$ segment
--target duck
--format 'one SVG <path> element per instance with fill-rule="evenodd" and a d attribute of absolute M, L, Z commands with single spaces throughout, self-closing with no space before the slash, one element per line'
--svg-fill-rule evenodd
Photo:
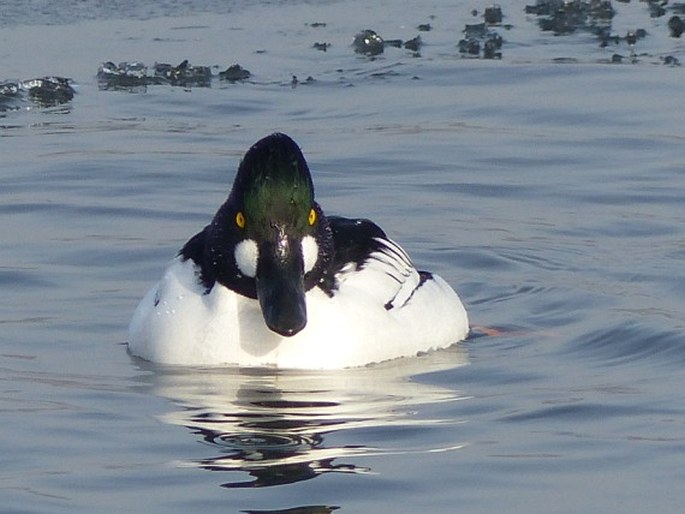
<path fill-rule="evenodd" d="M 168 266 L 160 281 L 147 292 L 136 308 L 129 325 L 128 350 L 133 356 L 164 365 L 261 367 L 291 369 L 338 369 L 359 367 L 450 347 L 469 336 L 469 324 L 466 309 L 454 289 L 439 275 L 417 269 L 406 252 L 375 223 L 365 218 L 349 218 L 325 214 L 314 198 L 314 187 L 308 164 L 298 144 L 285 133 L 273 133 L 253 144 L 241 160 L 229 195 L 207 226 L 188 240 Z"/>

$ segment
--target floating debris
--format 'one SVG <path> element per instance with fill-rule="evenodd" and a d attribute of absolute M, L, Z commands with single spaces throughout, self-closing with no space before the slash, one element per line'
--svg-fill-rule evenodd
<path fill-rule="evenodd" d="M 16 110 L 21 108 L 26 100 L 28 100 L 41 107 L 51 107 L 67 103 L 73 99 L 75 91 L 71 85 L 71 79 L 54 76 L 47 76 L 45 77 L 15 82 L 8 82 L 0 83 L 0 111 Z"/>
<path fill-rule="evenodd" d="M 75 92 L 71 85 L 70 79 L 61 77 L 49 76 L 43 78 L 33 79 L 29 81 L 22 81 L 21 86 L 28 91 L 29 98 L 41 106 L 53 106 L 66 103 L 73 99 Z"/>
<path fill-rule="evenodd" d="M 19 96 L 20 88 L 18 83 L 12 82 L 5 82 L 0 84 L 0 97 L 14 97 Z"/>
<path fill-rule="evenodd" d="M 492 33 L 486 38 L 483 49 L 483 59 L 502 59 L 502 54 L 500 50 L 502 46 L 503 42 L 502 37 L 496 33 Z"/>
<path fill-rule="evenodd" d="M 220 80 L 224 80 L 232 83 L 246 80 L 252 76 L 251 72 L 238 64 L 230 65 L 225 71 L 219 73 Z"/>
<path fill-rule="evenodd" d="M 666 10 L 664 6 L 669 2 L 667 0 L 663 1 L 657 0 L 648 0 L 648 5 L 650 13 L 650 18 L 658 18 L 666 14 Z"/>
<path fill-rule="evenodd" d="M 486 9 L 484 16 L 486 21 L 474 24 L 466 24 L 463 32 L 465 37 L 458 42 L 459 52 L 463 55 L 469 57 L 481 57 L 481 51 L 483 59 L 502 59 L 502 54 L 501 50 L 503 43 L 503 38 L 495 31 L 487 26 L 500 23 L 503 17 L 500 6 L 493 6 Z M 478 12 L 474 10 L 474 16 L 477 16 Z"/>
<path fill-rule="evenodd" d="M 579 31 L 589 32 L 595 35 L 599 41 L 599 46 L 603 48 L 624 44 L 628 46 L 630 54 L 630 63 L 640 62 L 638 58 L 647 54 L 636 54 L 635 48 L 639 41 L 647 36 L 646 29 L 640 28 L 629 32 L 623 37 L 612 32 L 612 22 L 616 12 L 609 0 L 537 0 L 536 5 L 526 5 L 526 13 L 538 16 L 537 23 L 543 31 L 550 31 L 557 35 L 567 35 Z M 649 11 L 651 17 L 659 17 L 665 14 L 668 3 L 664 0 L 647 0 Z M 674 20 L 672 25 L 669 20 L 668 26 L 672 37 L 677 37 L 679 25 L 678 20 Z M 622 62 L 625 57 L 615 53 L 611 58 L 612 63 Z M 675 12 L 679 4 L 675 4 L 668 9 Z M 616 0 L 626 3 L 630 0 Z"/>
<path fill-rule="evenodd" d="M 474 56 L 480 56 L 481 45 L 479 40 L 473 39 L 461 39 L 458 44 L 458 48 L 460 53 L 469 55 Z"/>
<path fill-rule="evenodd" d="M 319 42 L 315 42 L 313 45 L 313 48 L 320 51 L 326 52 L 327 50 L 331 45 L 330 43 L 324 42 L 323 43 Z"/>
<path fill-rule="evenodd" d="M 372 57 L 382 53 L 386 47 L 403 48 L 412 52 L 415 57 L 419 57 L 419 50 L 424 45 L 420 35 L 404 42 L 402 39 L 383 39 L 379 34 L 372 30 L 367 29 L 360 32 L 356 35 L 353 41 L 353 48 L 355 52 Z"/>
<path fill-rule="evenodd" d="M 122 62 L 117 65 L 109 61 L 103 63 L 99 66 L 97 74 L 98 84 L 100 89 L 133 89 L 147 86 L 148 82 L 147 71 L 147 67 L 142 63 L 136 61 L 130 62 Z"/>
<path fill-rule="evenodd" d="M 484 16 L 485 22 L 489 25 L 497 25 L 502 23 L 503 17 L 501 7 L 498 5 L 493 5 L 486 8 L 484 12 Z"/>
<path fill-rule="evenodd" d="M 635 32 L 630 31 L 626 34 L 625 39 L 628 44 L 628 45 L 633 46 L 635 45 L 638 39 L 638 36 L 636 32 Z"/>
<path fill-rule="evenodd" d="M 536 0 L 535 5 L 526 5 L 525 13 L 536 15 L 538 24 L 543 31 L 550 31 L 557 35 L 567 35 L 579 31 L 590 32 L 598 38 L 600 47 L 605 48 L 611 45 L 615 46 L 624 44 L 628 46 L 630 54 L 630 62 L 635 63 L 639 62 L 638 57 L 648 56 L 648 54 L 636 54 L 635 49 L 641 39 L 647 37 L 647 30 L 640 28 L 629 32 L 623 37 L 612 32 L 612 21 L 617 13 L 609 0 Z M 685 29 L 685 24 L 678 14 L 685 14 L 685 3 L 675 3 L 669 4 L 669 0 L 643 0 L 647 5 L 648 13 L 651 18 L 659 18 L 669 13 L 673 14 L 666 24 L 670 37 L 679 38 Z M 617 54 L 613 54 L 611 62 L 620 62 L 625 58 Z M 659 58 L 671 64 L 670 56 L 663 56 Z M 615 0 L 621 3 L 629 3 L 631 0 Z"/>
<path fill-rule="evenodd" d="M 571 34 L 579 30 L 586 30 L 596 34 L 607 29 L 611 25 L 611 21 L 615 15 L 615 11 L 609 0 L 537 0 L 536 5 L 527 5 L 524 10 L 528 14 L 538 15 L 538 24 L 543 31 L 550 31 L 557 35 Z"/>
<path fill-rule="evenodd" d="M 310 85 L 312 84 L 317 81 L 312 76 L 308 76 L 304 81 L 300 81 L 296 75 L 293 75 L 291 79 L 290 84 L 291 88 L 295 88 L 299 85 Z"/>
<path fill-rule="evenodd" d="M 12 111 L 20 109 L 23 98 L 20 92 L 20 89 L 18 84 L 14 82 L 2 82 L 0 85 L 0 112 Z"/>
<path fill-rule="evenodd" d="M 420 36 L 416 36 L 416 37 L 407 41 L 403 45 L 405 49 L 415 52 L 418 52 L 423 44 Z"/>
<path fill-rule="evenodd" d="M 184 60 L 177 66 L 164 63 L 155 63 L 152 74 L 148 74 L 148 67 L 139 61 L 123 62 L 117 65 L 110 61 L 102 63 L 98 69 L 97 78 L 100 89 L 113 90 L 125 90 L 132 91 L 140 89 L 145 90 L 147 86 L 168 84 L 173 86 L 190 87 L 211 87 L 211 82 L 214 76 L 209 66 L 191 66 L 188 60 Z M 243 81 L 251 77 L 251 72 L 238 64 L 234 64 L 218 74 L 219 79 L 230 82 Z"/>
<path fill-rule="evenodd" d="M 384 52 L 384 41 L 374 30 L 367 29 L 360 32 L 354 37 L 353 44 L 354 51 L 357 53 L 369 56 L 373 56 L 381 54 Z"/>
<path fill-rule="evenodd" d="M 430 23 L 425 23 L 427 24 L 419 24 L 416 29 L 422 32 L 427 32 L 432 30 L 432 27 Z"/>
<path fill-rule="evenodd" d="M 680 38 L 685 28 L 685 24 L 679 16 L 675 15 L 670 18 L 668 22 L 668 26 L 670 31 L 670 36 L 676 38 Z"/>
<path fill-rule="evenodd" d="M 172 85 L 186 87 L 210 87 L 212 75 L 210 67 L 206 66 L 191 66 L 188 60 L 184 60 L 177 66 L 164 63 L 155 63 L 154 68 L 154 77 L 165 80 Z"/>

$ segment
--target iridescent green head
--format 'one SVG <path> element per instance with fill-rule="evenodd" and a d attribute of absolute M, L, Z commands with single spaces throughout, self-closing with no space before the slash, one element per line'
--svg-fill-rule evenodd
<path fill-rule="evenodd" d="M 301 237 L 309 233 L 316 220 L 313 185 L 307 164 L 297 144 L 285 134 L 276 133 L 261 140 L 251 147 L 242 161 L 236 177 L 231 195 L 232 202 L 240 209 L 236 213 L 236 225 L 244 231 L 247 237 L 257 240 L 268 239 L 276 224 L 290 234 Z"/>

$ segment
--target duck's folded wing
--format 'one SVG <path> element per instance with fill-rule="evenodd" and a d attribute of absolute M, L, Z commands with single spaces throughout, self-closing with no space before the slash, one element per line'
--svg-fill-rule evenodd
<path fill-rule="evenodd" d="M 335 287 L 352 287 L 361 288 L 378 299 L 387 311 L 405 306 L 420 287 L 433 276 L 427 272 L 420 272 L 415 268 L 406 252 L 396 243 L 387 237 L 383 230 L 368 219 L 351 219 L 339 217 L 330 217 L 329 221 L 333 233 L 335 252 L 331 267 L 335 278 Z"/>

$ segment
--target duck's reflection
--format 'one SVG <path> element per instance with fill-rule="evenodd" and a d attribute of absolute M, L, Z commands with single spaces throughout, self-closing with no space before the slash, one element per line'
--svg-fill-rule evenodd
<path fill-rule="evenodd" d="M 174 400 L 181 408 L 164 416 L 164 421 L 186 427 L 216 451 L 217 455 L 185 463 L 212 471 L 237 471 L 247 473 L 252 479 L 225 482 L 223 486 L 229 488 L 274 486 L 307 480 L 328 472 L 367 474 L 371 469 L 344 461 L 346 457 L 411 452 L 444 451 L 461 447 L 458 441 L 448 447 L 432 448 L 429 439 L 413 448 L 392 448 L 387 431 L 394 427 L 432 426 L 438 421 L 458 422 L 458 420 L 439 420 L 422 418 L 414 413 L 421 405 L 462 400 L 464 396 L 453 390 L 424 384 L 411 379 L 412 375 L 460 366 L 467 363 L 466 352 L 458 347 L 413 359 L 403 359 L 367 368 L 330 372 L 283 371 L 256 369 L 157 369 L 151 376 L 156 393 Z"/>

